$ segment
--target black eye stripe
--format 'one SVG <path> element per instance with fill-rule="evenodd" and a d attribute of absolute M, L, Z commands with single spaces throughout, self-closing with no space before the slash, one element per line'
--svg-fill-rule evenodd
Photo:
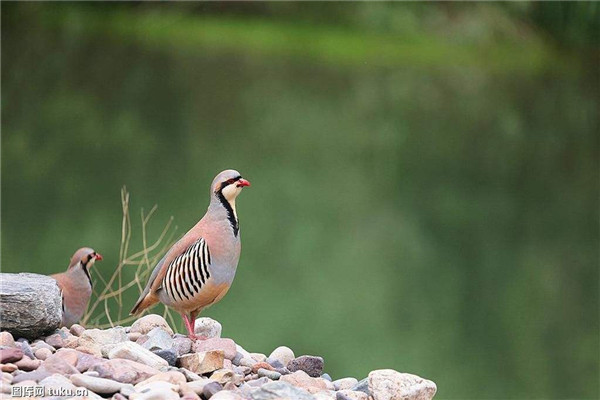
<path fill-rule="evenodd" d="M 222 183 L 220 190 L 223 190 L 225 187 L 238 181 L 242 178 L 240 174 L 239 176 L 227 180 Z"/>

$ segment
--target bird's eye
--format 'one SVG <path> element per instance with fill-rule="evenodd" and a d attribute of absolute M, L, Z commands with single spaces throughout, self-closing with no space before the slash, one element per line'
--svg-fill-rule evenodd
<path fill-rule="evenodd" d="M 228 184 L 232 184 L 236 181 L 234 179 L 230 179 L 226 181 Z"/>

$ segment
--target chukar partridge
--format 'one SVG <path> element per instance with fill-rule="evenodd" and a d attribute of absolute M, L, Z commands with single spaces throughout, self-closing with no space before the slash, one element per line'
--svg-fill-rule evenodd
<path fill-rule="evenodd" d="M 233 281 L 239 259 L 241 248 L 239 225 L 235 200 L 245 186 L 250 186 L 250 182 L 242 178 L 239 172 L 232 170 L 225 170 L 217 175 L 212 182 L 210 192 L 210 203 L 204 216 L 177 242 L 173 245 L 155 267 L 142 294 L 130 313 L 136 315 L 155 304 L 160 302 L 180 313 L 183 319 L 190 338 L 195 339 L 194 328 L 195 319 L 201 310 L 219 301 L 227 292 Z"/>
<path fill-rule="evenodd" d="M 96 261 L 102 260 L 102 256 L 91 248 L 84 247 L 77 250 L 72 257 L 67 270 L 62 273 L 51 275 L 57 282 L 62 294 L 62 308 L 63 312 L 62 319 L 62 326 L 69 327 L 75 323 L 79 322 L 86 310 L 92 293 L 92 282 L 90 274 L 90 269 Z"/>

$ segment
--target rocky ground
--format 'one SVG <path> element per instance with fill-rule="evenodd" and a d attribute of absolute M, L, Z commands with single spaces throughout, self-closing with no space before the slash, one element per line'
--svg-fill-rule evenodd
<path fill-rule="evenodd" d="M 196 323 L 196 334 L 208 338 L 194 342 L 185 336 L 175 334 L 163 318 L 157 315 L 148 315 L 139 319 L 130 327 L 117 327 L 105 330 L 87 329 L 75 324 L 70 330 L 63 328 L 48 336 L 30 342 L 21 338 L 17 340 L 8 332 L 0 333 L 0 368 L 2 372 L 0 387 L 3 399 L 18 394 L 28 398 L 40 395 L 32 390 L 45 390 L 45 395 L 56 398 L 111 398 L 117 400 L 185 399 L 238 400 L 242 399 L 261 400 L 284 398 L 306 400 L 429 400 L 437 392 L 435 383 L 412 374 L 400 373 L 389 369 L 372 371 L 367 378 L 360 380 L 350 377 L 334 380 L 323 371 L 324 362 L 321 357 L 306 355 L 297 356 L 287 347 L 278 347 L 268 356 L 258 353 L 249 353 L 230 339 L 221 337 L 221 324 L 209 318 L 199 318 Z M 87 396 L 74 396 L 80 388 L 87 389 Z"/>

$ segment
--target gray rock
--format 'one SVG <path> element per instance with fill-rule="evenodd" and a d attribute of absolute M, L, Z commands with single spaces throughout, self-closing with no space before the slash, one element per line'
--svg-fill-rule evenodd
<path fill-rule="evenodd" d="M 152 351 L 154 354 L 162 358 L 167 361 L 167 363 L 171 366 L 175 366 L 178 358 L 176 353 L 175 350 L 170 349 L 168 350 L 156 350 Z"/>
<path fill-rule="evenodd" d="M 221 324 L 217 321 L 211 318 L 205 317 L 200 318 L 196 319 L 194 327 L 194 332 L 197 336 L 201 336 L 207 339 L 210 338 L 221 337 L 222 328 Z"/>
<path fill-rule="evenodd" d="M 196 381 L 203 379 L 201 376 L 185 368 L 178 368 L 179 371 L 185 376 L 187 381 L 189 382 Z"/>
<path fill-rule="evenodd" d="M 294 372 L 300 370 L 306 372 L 309 376 L 314 377 L 318 377 L 322 374 L 324 363 L 323 358 L 315 356 L 304 355 L 291 360 L 287 365 L 287 367 L 290 372 Z"/>
<path fill-rule="evenodd" d="M 250 395 L 253 400 L 268 400 L 281 398 L 285 398 L 297 400 L 314 400 L 315 398 L 311 394 L 288 383 L 280 381 L 274 382 L 266 383 L 257 390 L 251 393 Z"/>
<path fill-rule="evenodd" d="M 192 344 L 192 340 L 187 337 L 175 337 L 173 340 L 173 348 L 177 353 L 178 356 L 182 356 L 191 352 Z"/>
<path fill-rule="evenodd" d="M 233 371 L 236 373 L 244 376 L 250 374 L 252 370 L 250 367 L 249 367 L 238 366 L 233 368 Z"/>
<path fill-rule="evenodd" d="M 437 390 L 436 384 L 431 381 L 412 374 L 402 373 L 389 369 L 370 371 L 368 378 L 368 386 L 374 400 L 429 400 L 433 398 Z"/>
<path fill-rule="evenodd" d="M 286 375 L 290 374 L 290 372 L 287 368 L 283 367 L 284 368 L 276 368 L 275 370 L 281 374 L 282 375 Z"/>
<path fill-rule="evenodd" d="M 244 357 L 240 360 L 239 365 L 244 367 L 248 367 L 252 368 L 252 366 L 257 362 L 253 359 Z"/>
<path fill-rule="evenodd" d="M 357 379 L 352 377 L 347 377 L 349 378 L 342 378 L 335 381 L 333 381 L 334 386 L 335 390 L 349 390 L 356 386 L 358 384 L 358 380 Z"/>
<path fill-rule="evenodd" d="M 210 382 L 203 386 L 202 393 L 206 399 L 210 399 L 214 394 L 222 390 L 223 390 L 223 386 L 220 383 L 216 382 Z"/>
<path fill-rule="evenodd" d="M 89 390 L 99 394 L 113 394 L 119 392 L 125 385 L 125 384 L 108 379 L 96 377 L 88 375 L 80 374 L 72 375 L 70 377 L 71 382 L 77 386 L 80 386 L 89 389 Z"/>
<path fill-rule="evenodd" d="M 264 377 L 268 378 L 272 380 L 277 380 L 281 377 L 280 373 L 276 371 L 272 371 L 264 368 L 260 368 L 259 370 L 258 368 L 258 373 L 259 377 Z"/>
<path fill-rule="evenodd" d="M 324 373 L 321 375 L 321 379 L 322 378 L 330 382 L 332 382 L 332 379 L 330 375 L 326 373 Z"/>
<path fill-rule="evenodd" d="M 368 380 L 368 378 L 364 378 L 353 386 L 350 390 L 356 391 L 360 391 L 365 393 L 368 395 L 370 395 Z"/>
<path fill-rule="evenodd" d="M 167 350 L 173 348 L 173 340 L 170 334 L 160 327 L 156 327 L 147 334 L 148 338 L 141 346 L 151 351 L 158 350 Z"/>
<path fill-rule="evenodd" d="M 289 348 L 285 346 L 281 346 L 277 348 L 269 355 L 269 359 L 272 359 L 277 360 L 282 363 L 282 366 L 287 366 L 287 364 L 295 358 L 294 352 Z"/>
<path fill-rule="evenodd" d="M 281 368 L 285 367 L 283 363 L 277 359 L 276 359 L 269 357 L 268 357 L 265 361 L 273 367 L 276 368 Z"/>
<path fill-rule="evenodd" d="M 33 359 L 35 358 L 35 356 L 33 350 L 26 339 L 21 338 L 17 341 L 16 345 L 23 351 L 23 354 Z"/>
<path fill-rule="evenodd" d="M 62 315 L 62 298 L 56 281 L 48 276 L 26 273 L 13 274 L 7 273 L 0 273 L 0 314 L 0 329 L 10 332 L 13 336 L 34 339 L 54 330 L 60 326 Z"/>
<path fill-rule="evenodd" d="M 265 377 L 262 377 L 257 379 L 248 381 L 244 384 L 251 386 L 252 387 L 256 387 L 256 388 L 260 387 L 265 384 L 270 382 L 269 378 Z"/>

